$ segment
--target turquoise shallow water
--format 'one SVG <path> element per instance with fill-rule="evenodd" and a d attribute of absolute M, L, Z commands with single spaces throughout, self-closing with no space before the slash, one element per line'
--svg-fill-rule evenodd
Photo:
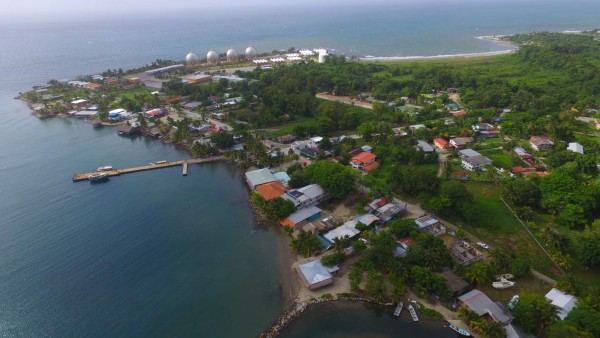
<path fill-rule="evenodd" d="M 113 129 L 94 130 L 85 122 L 69 120 L 37 120 L 14 96 L 33 85 L 114 68 L 131 68 L 159 58 L 182 58 L 188 50 L 205 51 L 210 49 L 243 48 L 251 44 L 263 51 L 291 47 L 329 47 L 348 54 L 386 56 L 429 55 L 492 51 L 506 48 L 472 38 L 481 35 L 548 30 L 593 28 L 600 13 L 598 2 L 588 1 L 519 4 L 487 4 L 464 6 L 323 8 L 282 13 L 276 11 L 175 13 L 88 20 L 84 18 L 65 23 L 0 23 L 0 231 L 0 336 L 45 336 L 173 336 L 240 337 L 255 336 L 275 319 L 283 306 L 277 233 L 254 229 L 247 205 L 247 193 L 239 173 L 222 164 L 192 166 L 188 177 L 181 177 L 180 167 L 113 178 L 106 184 L 71 183 L 71 175 L 103 165 L 122 167 L 147 164 L 152 161 L 186 158 L 185 152 L 155 140 L 118 137 Z M 399 321 L 382 321 L 357 308 L 346 315 L 360 317 L 365 328 L 398 330 Z M 327 324 L 310 314 L 297 325 L 311 327 L 310 335 L 327 331 Z"/>

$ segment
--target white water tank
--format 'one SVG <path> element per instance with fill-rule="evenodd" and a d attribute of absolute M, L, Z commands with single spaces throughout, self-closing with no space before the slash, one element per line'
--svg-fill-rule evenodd
<path fill-rule="evenodd" d="M 207 61 L 210 63 L 215 63 L 219 61 L 219 55 L 216 51 L 212 50 L 207 53 Z"/>
<path fill-rule="evenodd" d="M 329 55 L 325 52 L 321 52 L 320 54 L 319 52 L 319 56 L 318 60 L 320 64 L 325 63 L 328 56 Z"/>

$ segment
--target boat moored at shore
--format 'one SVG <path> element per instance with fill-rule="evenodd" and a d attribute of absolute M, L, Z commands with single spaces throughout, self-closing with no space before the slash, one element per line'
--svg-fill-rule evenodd
<path fill-rule="evenodd" d="M 108 174 L 106 173 L 96 173 L 98 174 L 93 174 L 89 175 L 89 181 L 93 183 L 103 181 L 108 179 Z"/>

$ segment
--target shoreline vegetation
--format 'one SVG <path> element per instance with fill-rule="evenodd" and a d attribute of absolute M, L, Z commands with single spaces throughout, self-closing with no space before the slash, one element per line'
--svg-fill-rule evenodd
<path fill-rule="evenodd" d="M 53 82 L 20 95 L 38 117 L 68 117 L 68 108 L 84 98 L 96 105 L 95 123 L 110 126 L 141 127 L 143 135 L 182 145 L 195 158 L 221 153 L 242 172 L 254 168 L 266 168 L 290 174 L 290 189 L 317 183 L 336 198 L 321 207 L 341 224 L 363 212 L 370 202 L 383 197 L 391 201 L 409 201 L 408 218 L 359 229 L 360 240 L 336 243 L 336 248 L 321 254 L 315 232 L 308 235 L 310 247 L 300 250 L 293 244 L 305 232 L 279 227 L 280 210 L 270 206 L 290 207 L 279 197 L 280 206 L 252 192 L 248 201 L 256 226 L 281 231 L 279 252 L 282 275 L 281 293 L 286 311 L 262 336 L 273 336 L 311 305 L 326 301 L 349 300 L 387 305 L 409 297 L 463 328 L 478 326 L 446 307 L 454 297 L 440 275 L 443 267 L 506 304 L 515 290 L 497 291 L 489 286 L 495 275 L 511 271 L 519 278 L 519 293 L 546 293 L 550 287 L 532 281 L 531 271 L 558 279 L 557 286 L 582 298 L 594 293 L 593 286 L 599 279 L 594 268 L 600 265 L 600 249 L 590 244 L 600 238 L 600 221 L 593 222 L 600 203 L 600 195 L 588 188 L 597 183 L 600 135 L 591 124 L 600 124 L 600 100 L 595 99 L 599 45 L 595 33 L 570 34 L 535 33 L 504 37 L 479 37 L 499 43 L 512 45 L 514 49 L 491 52 L 421 57 L 366 58 L 356 62 L 333 54 L 322 64 L 310 61 L 265 68 L 240 67 L 214 70 L 215 66 L 191 65 L 143 82 L 137 73 L 110 70 L 101 75 L 102 80 L 85 77 L 71 84 Z M 315 291 L 305 288 L 296 272 L 297 265 L 315 259 L 340 262 L 341 269 L 332 286 Z M 554 318 L 531 313 L 524 307 L 517 307 L 516 316 L 529 334 L 555 325 Z M 457 141 L 490 157 L 483 170 L 469 169 L 462 154 L 444 145 Z M 417 230 L 414 219 L 432 212 L 453 232 L 439 237 Z M 351 153 L 366 149 L 377 157 L 373 171 L 350 167 Z M 459 242 L 470 251 L 478 243 L 476 264 L 464 264 L 449 251 Z M 347 171 L 355 189 L 343 189 L 328 181 L 333 175 Z M 415 247 L 402 258 L 391 257 L 402 238 L 411 238 Z M 107 122 L 111 114 L 123 107 L 137 114 L 127 122 Z M 563 149 L 574 140 L 581 142 L 587 151 L 580 156 Z M 311 152 L 290 145 L 294 140 L 316 144 Z M 531 141 L 539 136 L 553 146 L 540 149 Z M 226 76 L 216 81 L 201 82 L 208 68 L 211 76 Z M 102 85 L 101 94 L 77 86 Z M 600 307 L 592 306 L 589 316 L 600 318 Z M 580 330 L 593 330 L 581 322 L 571 321 Z M 324 101 L 315 97 L 326 92 L 334 101 Z M 348 247 L 357 252 L 355 256 L 343 253 Z M 105 84 L 104 78 L 115 80 L 116 86 Z M 574 282 L 580 275 L 587 285 Z M 527 165 L 529 172 L 514 171 Z M 444 63 L 457 63 L 456 67 L 444 67 Z M 483 329 L 498 330 L 499 324 Z M 428 302 L 430 294 L 439 301 Z M 358 100 L 368 108 L 354 105 Z"/>

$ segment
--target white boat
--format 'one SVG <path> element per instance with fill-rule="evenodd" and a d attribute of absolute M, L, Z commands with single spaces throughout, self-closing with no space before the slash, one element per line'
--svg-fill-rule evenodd
<path fill-rule="evenodd" d="M 514 278 L 514 275 L 512 274 L 503 274 L 501 275 L 497 275 L 496 278 L 498 280 L 502 280 L 503 278 L 506 279 L 510 279 Z"/>
<path fill-rule="evenodd" d="M 99 172 L 105 171 L 109 171 L 113 170 L 113 166 L 104 166 L 100 167 L 96 170 Z"/>
<path fill-rule="evenodd" d="M 418 316 L 417 315 L 416 311 L 412 305 L 413 304 L 409 304 L 408 307 L 409 312 L 414 322 L 418 322 L 419 320 Z"/>
<path fill-rule="evenodd" d="M 394 316 L 398 317 L 400 314 L 403 308 L 403 302 L 400 302 L 397 306 L 394 312 Z"/>
<path fill-rule="evenodd" d="M 512 297 L 508 304 L 508 308 L 512 311 L 518 302 L 519 300 L 519 295 L 516 295 Z"/>
<path fill-rule="evenodd" d="M 512 287 L 516 284 L 516 282 L 510 281 L 504 278 L 502 278 L 501 281 L 492 283 L 492 286 L 497 289 L 504 289 Z"/>
<path fill-rule="evenodd" d="M 456 332 L 464 336 L 471 336 L 471 334 L 467 331 L 459 327 L 452 323 L 450 323 L 449 327 Z"/>
<path fill-rule="evenodd" d="M 108 174 L 106 173 L 95 173 L 97 174 L 92 174 L 88 176 L 89 181 L 92 182 L 97 182 L 102 181 L 108 179 Z"/>

